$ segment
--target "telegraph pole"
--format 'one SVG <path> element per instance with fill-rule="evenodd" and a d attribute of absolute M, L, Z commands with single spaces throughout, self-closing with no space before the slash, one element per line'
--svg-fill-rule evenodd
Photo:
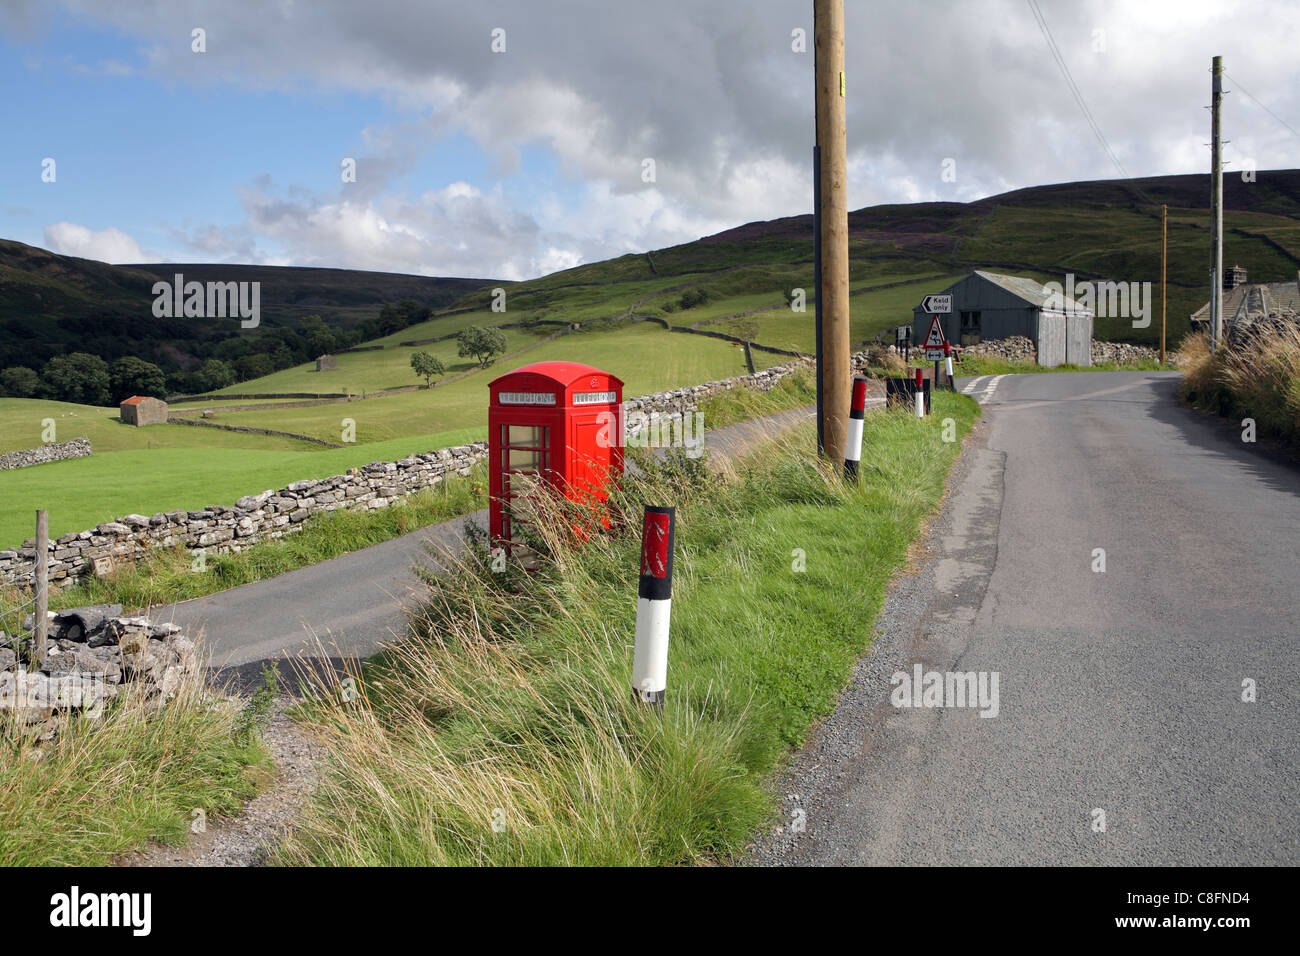
<path fill-rule="evenodd" d="M 843 449 L 847 432 L 851 392 L 850 369 L 849 274 L 847 214 L 847 167 L 846 152 L 843 0 L 814 0 L 815 84 L 819 197 L 820 279 L 818 298 L 820 350 L 817 371 L 820 400 L 820 431 L 823 453 L 837 454 Z"/>
<path fill-rule="evenodd" d="M 1221 116 L 1223 64 L 1221 56 L 1214 56 L 1212 62 L 1212 140 L 1211 201 L 1212 211 L 1211 326 L 1211 350 L 1217 349 L 1222 336 L 1222 271 L 1223 267 L 1222 166 Z"/>
<path fill-rule="evenodd" d="M 1160 350 L 1160 361 L 1161 365 L 1165 364 L 1166 358 L 1166 332 L 1167 310 L 1167 205 L 1162 205 L 1162 266 L 1161 277 L 1162 299 Z"/>

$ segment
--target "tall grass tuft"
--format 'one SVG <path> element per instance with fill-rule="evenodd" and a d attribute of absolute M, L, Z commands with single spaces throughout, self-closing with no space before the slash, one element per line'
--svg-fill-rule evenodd
<path fill-rule="evenodd" d="M 1252 334 L 1241 335 L 1212 354 L 1206 332 L 1186 337 L 1177 355 L 1178 364 L 1183 371 L 1180 393 L 1188 402 L 1219 415 L 1254 418 L 1259 436 L 1275 438 L 1300 451 L 1300 328 L 1289 324 L 1275 324 Z"/>

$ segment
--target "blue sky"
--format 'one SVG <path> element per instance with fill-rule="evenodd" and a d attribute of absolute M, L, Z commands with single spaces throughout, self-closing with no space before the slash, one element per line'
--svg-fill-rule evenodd
<path fill-rule="evenodd" d="M 522 279 L 591 260 L 684 242 L 740 223 L 808 210 L 812 54 L 795 49 L 794 33 L 812 28 L 806 0 L 754 0 L 737 19 L 734 4 L 662 0 L 657 3 L 398 0 L 237 3 L 226 0 L 136 0 L 109 5 L 85 0 L 11 0 L 0 13 L 0 123 L 7 133 L 0 155 L 0 237 L 106 261 L 257 262 Z M 904 5 L 863 1 L 847 4 L 850 205 L 942 199 L 967 200 L 1028 185 L 1120 175 L 1084 122 L 1028 8 L 1019 0 L 942 0 Z M 1054 38 L 1115 153 L 1132 175 L 1205 171 L 1209 57 L 1220 52 L 1257 98 L 1300 128 L 1294 49 L 1300 8 L 1245 0 L 1043 3 Z M 1300 166 L 1300 137 L 1246 99 L 1228 98 L 1229 161 L 1268 169 Z M 344 156 L 358 160 L 358 182 L 339 179 Z M 41 162 L 56 160 L 57 181 L 41 182 Z M 206 30 L 206 52 L 190 49 L 194 27 Z M 495 29 L 505 30 L 506 50 L 491 49 Z M 656 179 L 641 176 L 645 158 L 656 160 Z"/>

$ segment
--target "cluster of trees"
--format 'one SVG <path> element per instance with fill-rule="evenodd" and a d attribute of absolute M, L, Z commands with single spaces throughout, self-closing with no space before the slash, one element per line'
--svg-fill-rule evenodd
<path fill-rule="evenodd" d="M 37 397 L 98 406 L 115 404 L 132 395 L 150 395 L 160 397 L 166 395 L 166 376 L 159 366 L 133 356 L 124 356 L 109 363 L 98 356 L 82 352 L 74 352 L 50 358 L 38 372 L 25 366 L 14 366 L 0 371 L 0 386 L 6 396 L 24 398 Z"/>
<path fill-rule="evenodd" d="M 457 335 L 459 357 L 473 357 L 482 369 L 488 367 L 497 356 L 504 353 L 507 347 L 506 336 L 501 329 L 493 327 L 470 327 L 463 330 Z M 440 359 L 426 351 L 417 351 L 410 357 L 410 366 L 417 375 L 425 379 L 426 387 L 431 385 L 433 378 L 446 374 L 446 367 Z"/>
<path fill-rule="evenodd" d="M 152 362 L 130 354 L 105 357 L 89 350 L 55 355 L 42 364 L 23 364 L 20 358 L 0 371 L 0 396 L 45 398 L 86 404 L 111 405 L 133 395 L 199 394 L 223 388 L 310 361 L 322 354 L 337 352 L 428 320 L 432 309 L 411 299 L 383 305 L 379 315 L 348 329 L 331 328 L 317 315 L 306 316 L 295 328 L 280 326 L 261 327 L 256 334 L 233 335 L 218 341 L 189 342 L 190 353 L 175 349 L 157 349 Z"/>

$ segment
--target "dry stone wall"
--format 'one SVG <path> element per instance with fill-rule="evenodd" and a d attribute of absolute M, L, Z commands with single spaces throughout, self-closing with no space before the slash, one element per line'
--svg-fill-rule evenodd
<path fill-rule="evenodd" d="M 9 470 L 57 461 L 91 456 L 93 453 L 90 438 L 80 437 L 64 442 L 52 442 L 35 448 L 0 454 L 0 470 Z"/>
<path fill-rule="evenodd" d="M 1020 362 L 1036 362 L 1036 348 L 1031 338 L 1021 336 L 1012 336 L 1001 339 L 990 340 L 963 349 L 964 354 L 992 356 Z M 1121 364 L 1159 360 L 1158 351 L 1151 347 L 1132 343 L 1110 342 L 1094 340 L 1091 344 L 1091 359 L 1093 363 L 1106 362 Z"/>
<path fill-rule="evenodd" d="M 179 626 L 153 623 L 143 617 L 122 617 L 120 605 L 99 605 L 49 614 L 48 641 L 44 658 L 33 666 L 29 663 L 36 653 L 31 614 L 22 633 L 9 638 L 0 631 L 0 711 L 16 721 L 18 726 L 32 728 L 40 741 L 55 740 L 65 720 L 76 710 L 93 719 L 101 715 L 104 703 L 133 687 L 150 707 L 159 706 L 179 693 L 187 681 L 198 679 L 203 663 L 195 642 L 182 635 Z"/>
<path fill-rule="evenodd" d="M 132 514 L 90 529 L 64 535 L 52 542 L 48 573 L 52 585 L 61 586 L 93 571 L 97 560 L 118 564 L 142 558 L 152 548 L 180 546 L 210 553 L 237 552 L 250 545 L 296 532 L 310 515 L 342 508 L 382 508 L 411 493 L 437 484 L 450 475 L 468 475 L 474 464 L 486 458 L 487 444 L 479 442 L 411 456 L 396 462 L 376 462 L 342 475 L 294 482 L 283 488 L 241 498 L 232 506 L 211 506 L 198 510 L 181 510 L 149 515 Z M 29 539 L 22 549 L 0 550 L 0 582 L 29 584 L 34 565 L 35 542 Z"/>

